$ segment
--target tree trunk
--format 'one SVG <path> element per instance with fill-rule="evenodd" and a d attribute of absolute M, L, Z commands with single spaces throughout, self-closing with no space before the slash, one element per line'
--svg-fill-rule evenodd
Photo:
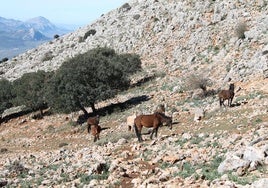
<path fill-rule="evenodd" d="M 85 108 L 80 102 L 81 101 L 77 101 L 76 103 L 83 112 L 87 118 L 88 116 L 89 118 L 89 114 Z"/>
<path fill-rule="evenodd" d="M 92 101 L 90 104 L 94 115 L 95 113 L 96 115 L 96 110 L 95 105 Z"/>
<path fill-rule="evenodd" d="M 86 116 L 87 118 L 89 115 L 86 109 L 81 105 L 80 108 Z"/>
<path fill-rule="evenodd" d="M 42 108 L 40 108 L 40 113 L 43 118 L 44 114 L 44 113 Z"/>

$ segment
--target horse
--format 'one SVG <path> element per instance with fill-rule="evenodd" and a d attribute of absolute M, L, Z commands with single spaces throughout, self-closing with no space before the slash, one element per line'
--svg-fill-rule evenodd
<path fill-rule="evenodd" d="M 220 104 L 220 108 L 222 105 L 225 106 L 224 101 L 227 100 L 228 100 L 228 106 L 231 107 L 231 105 L 234 95 L 234 85 L 233 83 L 229 85 L 229 90 L 221 90 L 218 94 Z"/>
<path fill-rule="evenodd" d="M 127 117 L 127 121 L 128 131 L 131 131 L 132 127 L 133 127 L 135 118 L 137 117 L 137 113 L 136 112 L 132 115 Z"/>
<path fill-rule="evenodd" d="M 153 134 L 155 133 L 155 137 L 157 137 L 158 127 L 164 123 L 166 123 L 172 130 L 172 117 L 169 117 L 163 114 L 163 113 L 155 112 L 157 113 L 146 115 L 140 115 L 135 118 L 134 122 L 134 126 L 135 132 L 139 142 L 143 141 L 142 137 L 141 136 L 141 131 L 143 126 L 149 128 L 149 127 L 153 127 L 153 129 L 150 136 L 151 140 L 153 138 Z"/>
<path fill-rule="evenodd" d="M 88 127 L 87 126 L 88 133 L 90 133 L 91 127 L 91 125 L 99 125 L 99 121 L 100 121 L 99 115 L 98 115 L 94 117 L 90 117 L 87 119 L 87 123 Z"/>
<path fill-rule="evenodd" d="M 94 124 L 92 125 L 91 126 L 91 134 L 92 134 L 94 138 L 93 142 L 95 142 L 100 139 L 99 136 L 101 131 L 101 127 L 99 125 L 95 124 Z"/>

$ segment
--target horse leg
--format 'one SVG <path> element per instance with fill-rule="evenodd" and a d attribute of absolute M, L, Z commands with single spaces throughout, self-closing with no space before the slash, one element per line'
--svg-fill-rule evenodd
<path fill-rule="evenodd" d="M 231 107 L 233 98 L 230 98 L 230 102 L 229 106 Z"/>
<path fill-rule="evenodd" d="M 139 142 L 143 141 L 142 140 L 141 133 L 141 128 L 138 129 L 137 125 L 135 123 L 134 125 L 134 129 Z"/>
<path fill-rule="evenodd" d="M 158 130 L 159 126 L 155 128 L 155 136 L 157 139 Z"/>
<path fill-rule="evenodd" d="M 89 123 L 87 129 L 88 133 L 90 133 L 91 129 L 91 125 Z"/>
<path fill-rule="evenodd" d="M 225 106 L 224 101 L 225 100 L 221 98 L 219 99 L 220 103 L 220 107 Z"/>
<path fill-rule="evenodd" d="M 96 142 L 97 140 L 97 136 L 94 136 L 94 138 L 93 142 Z"/>
<path fill-rule="evenodd" d="M 222 99 L 222 104 L 225 108 L 226 107 L 224 103 L 225 99 Z"/>
<path fill-rule="evenodd" d="M 143 141 L 141 133 L 141 128 L 138 133 L 139 135 L 139 142 L 142 142 Z"/>
<path fill-rule="evenodd" d="M 150 136 L 151 141 L 153 139 L 153 135 L 156 130 L 154 127 Z"/>

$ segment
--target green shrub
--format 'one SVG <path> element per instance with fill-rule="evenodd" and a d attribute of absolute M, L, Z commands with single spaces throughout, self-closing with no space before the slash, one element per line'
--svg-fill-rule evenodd
<path fill-rule="evenodd" d="M 202 89 L 204 93 L 204 95 L 207 90 L 207 87 L 212 85 L 212 84 L 211 80 L 204 75 L 196 74 L 192 74 L 190 75 L 186 78 L 185 79 L 185 89 L 190 90 L 198 89 Z"/>
<path fill-rule="evenodd" d="M 139 56 L 132 54 L 116 54 L 114 50 L 109 48 L 95 48 L 83 54 L 78 55 L 73 58 L 68 60 L 62 64 L 53 77 L 48 85 L 47 92 L 47 96 L 49 104 L 55 111 L 67 113 L 78 110 L 82 110 L 87 115 L 88 113 L 84 107 L 90 106 L 94 112 L 96 111 L 95 107 L 95 103 L 115 96 L 120 91 L 127 89 L 130 85 L 129 75 L 130 75 L 141 69 L 141 62 Z"/>
<path fill-rule="evenodd" d="M 54 39 L 56 39 L 60 37 L 58 34 L 55 34 L 54 37 Z"/>
<path fill-rule="evenodd" d="M 18 79 L 13 82 L 13 92 L 15 97 L 14 100 L 14 104 L 20 106 L 20 105 L 24 105 L 28 107 L 32 110 L 40 110 L 41 114 L 43 115 L 43 114 L 42 110 L 47 107 L 47 104 L 44 95 L 45 97 L 45 85 L 54 73 L 42 71 L 38 71 L 36 72 L 28 73 L 24 74 L 21 78 Z"/>
<path fill-rule="evenodd" d="M 68 143 L 63 142 L 59 144 L 59 147 L 63 147 L 68 145 Z"/>
<path fill-rule="evenodd" d="M 2 63 L 8 61 L 8 58 L 6 57 L 4 58 L 0 61 L 0 63 Z"/>
<path fill-rule="evenodd" d="M 196 170 L 196 169 L 190 162 L 186 162 L 182 164 L 182 170 L 174 174 L 174 176 L 179 176 L 183 178 L 186 178 L 194 174 Z"/>
<path fill-rule="evenodd" d="M 11 82 L 5 79 L 1 79 L 0 82 L 0 114 L 3 113 L 4 110 L 9 108 L 13 106 L 12 100 L 14 99 L 14 95 L 12 93 L 13 87 Z"/>
<path fill-rule="evenodd" d="M 79 174 L 78 177 L 80 176 L 80 182 L 83 184 L 88 184 L 91 180 L 95 179 L 100 180 L 104 180 L 108 179 L 109 175 L 109 169 L 110 165 L 108 164 L 109 165 L 105 165 L 103 170 L 101 174 L 94 174 L 90 175 L 84 174 Z"/>
<path fill-rule="evenodd" d="M 96 34 L 96 30 L 95 29 L 91 29 L 85 33 L 84 36 L 84 40 L 85 40 L 90 36 L 92 35 L 93 36 Z"/>
<path fill-rule="evenodd" d="M 245 31 L 247 31 L 247 27 L 246 23 L 242 22 L 239 22 L 236 26 L 235 28 L 235 32 L 236 36 L 240 39 L 244 39 L 245 37 Z"/>
<path fill-rule="evenodd" d="M 54 57 L 51 51 L 47 52 L 43 55 L 43 56 L 41 60 L 43 62 L 48 61 L 53 59 Z"/>
<path fill-rule="evenodd" d="M 120 8 L 121 11 L 125 12 L 130 10 L 131 8 L 131 7 L 128 3 L 124 3 L 126 4 L 123 4 Z"/>

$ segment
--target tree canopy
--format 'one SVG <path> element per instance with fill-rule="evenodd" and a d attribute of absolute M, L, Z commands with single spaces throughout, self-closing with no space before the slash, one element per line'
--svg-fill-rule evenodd
<path fill-rule="evenodd" d="M 41 110 L 41 114 L 42 113 L 42 109 L 46 107 L 48 105 L 47 104 L 44 97 L 45 91 L 45 86 L 49 79 L 52 75 L 53 74 L 48 72 L 42 71 L 38 71 L 36 72 L 28 73 L 24 74 L 21 78 L 18 79 L 13 82 L 13 92 L 15 96 L 14 104 L 19 105 L 24 105 L 32 109 L 33 110 Z"/>
<path fill-rule="evenodd" d="M 109 48 L 95 48 L 83 54 L 78 55 L 64 62 L 60 68 L 55 73 L 48 85 L 46 98 L 49 104 L 54 110 L 68 113 L 77 110 L 82 110 L 85 114 L 89 113 L 84 108 L 90 105 L 94 113 L 96 110 L 94 104 L 97 102 L 113 97 L 119 92 L 127 88 L 130 84 L 129 74 L 130 75 L 141 69 L 141 62 L 139 56 L 132 54 L 116 54 L 114 50 Z"/>
<path fill-rule="evenodd" d="M 12 102 L 11 102 L 14 96 L 12 94 L 12 86 L 11 82 L 5 79 L 0 79 L 0 114 L 6 109 L 12 107 Z"/>

